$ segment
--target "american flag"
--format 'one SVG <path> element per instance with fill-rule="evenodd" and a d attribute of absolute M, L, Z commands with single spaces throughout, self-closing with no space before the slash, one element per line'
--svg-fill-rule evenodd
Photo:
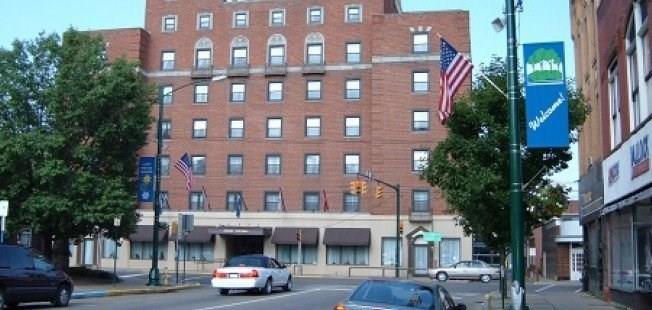
<path fill-rule="evenodd" d="M 473 65 L 464 55 L 460 53 L 442 37 L 440 53 L 441 61 L 440 84 L 440 91 L 439 114 L 440 121 L 441 121 L 443 125 L 452 113 L 453 107 L 453 97 L 462 83 L 471 72 Z"/>
<path fill-rule="evenodd" d="M 324 200 L 324 207 L 323 205 L 324 212 L 325 212 L 329 211 L 329 207 L 327 198 L 326 191 L 324 190 L 322 191 Z"/>
<path fill-rule="evenodd" d="M 192 172 L 190 156 L 189 157 L 188 153 L 184 153 L 181 157 L 175 164 L 175 168 L 178 170 L 185 176 L 186 180 L 186 187 L 187 191 L 190 191 L 192 187 Z"/>

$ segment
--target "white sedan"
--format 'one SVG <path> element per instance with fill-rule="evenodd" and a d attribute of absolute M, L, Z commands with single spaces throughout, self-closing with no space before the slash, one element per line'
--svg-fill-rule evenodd
<path fill-rule="evenodd" d="M 213 277 L 211 283 L 212 287 L 219 289 L 220 295 L 227 295 L 230 290 L 255 290 L 263 294 L 271 294 L 274 287 L 280 287 L 286 291 L 292 290 L 292 275 L 287 269 L 285 265 L 281 264 L 273 258 L 261 255 L 234 256 L 226 262 L 222 268 L 216 269 L 213 273 Z"/>

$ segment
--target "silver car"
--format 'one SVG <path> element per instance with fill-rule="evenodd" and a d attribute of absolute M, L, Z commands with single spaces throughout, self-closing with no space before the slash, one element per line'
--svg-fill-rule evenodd
<path fill-rule="evenodd" d="M 499 278 L 500 274 L 500 269 L 489 265 L 482 261 L 476 260 L 471 261 L 461 261 L 448 267 L 432 269 L 429 269 L 428 273 L 430 278 L 439 280 L 443 282 L 449 279 L 456 279 L 479 280 L 484 283 L 488 283 L 493 279 Z"/>

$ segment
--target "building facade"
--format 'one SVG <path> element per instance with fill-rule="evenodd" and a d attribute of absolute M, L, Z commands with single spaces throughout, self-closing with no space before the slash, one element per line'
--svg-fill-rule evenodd
<path fill-rule="evenodd" d="M 303 274 L 379 275 L 394 264 L 396 195 L 386 187 L 379 199 L 375 196 L 378 184 L 368 183 L 367 194 L 352 195 L 348 185 L 360 173 L 372 172 L 373 176 L 400 185 L 401 224 L 401 266 L 414 275 L 425 275 L 427 268 L 471 258 L 472 243 L 447 211 L 441 192 L 420 179 L 419 174 L 432 148 L 448 134 L 437 118 L 439 67 L 439 33 L 467 56 L 470 50 L 468 11 L 402 13 L 399 0 L 303 0 L 197 1 L 147 0 L 145 29 L 102 30 L 109 58 L 124 56 L 138 61 L 147 80 L 159 86 L 159 103 L 164 105 L 162 178 L 163 212 L 161 220 L 172 228 L 180 213 L 194 215 L 194 230 L 180 240 L 181 257 L 187 257 L 189 269 L 210 270 L 232 256 L 247 253 L 268 254 L 287 264 L 300 264 Z M 140 204 L 141 221 L 136 232 L 117 251 L 117 266 L 131 268 L 148 268 L 152 253 L 152 204 Z M 174 268 L 177 238 L 163 231 L 159 256 L 163 268 Z M 114 241 L 104 240 L 95 245 L 101 266 L 113 266 Z M 185 178 L 174 166 L 184 153 L 189 154 L 193 176 L 189 191 Z M 140 156 L 156 155 L 156 130 L 152 130 Z M 422 240 L 423 231 L 442 232 L 443 239 L 435 244 Z M 209 81 L 215 76 L 226 76 L 221 81 Z"/>

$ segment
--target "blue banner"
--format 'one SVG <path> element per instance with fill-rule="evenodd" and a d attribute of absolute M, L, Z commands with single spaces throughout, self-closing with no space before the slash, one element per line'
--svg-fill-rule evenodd
<path fill-rule="evenodd" d="M 527 142 L 527 148 L 565 148 L 569 146 L 569 118 L 568 95 L 566 86 L 564 48 L 563 42 L 552 42 L 548 43 L 524 44 L 523 49 L 524 53 L 526 110 Z"/>
<path fill-rule="evenodd" d="M 154 198 L 154 180 L 156 157 L 140 157 L 139 162 L 138 185 L 138 202 L 153 202 Z"/>

